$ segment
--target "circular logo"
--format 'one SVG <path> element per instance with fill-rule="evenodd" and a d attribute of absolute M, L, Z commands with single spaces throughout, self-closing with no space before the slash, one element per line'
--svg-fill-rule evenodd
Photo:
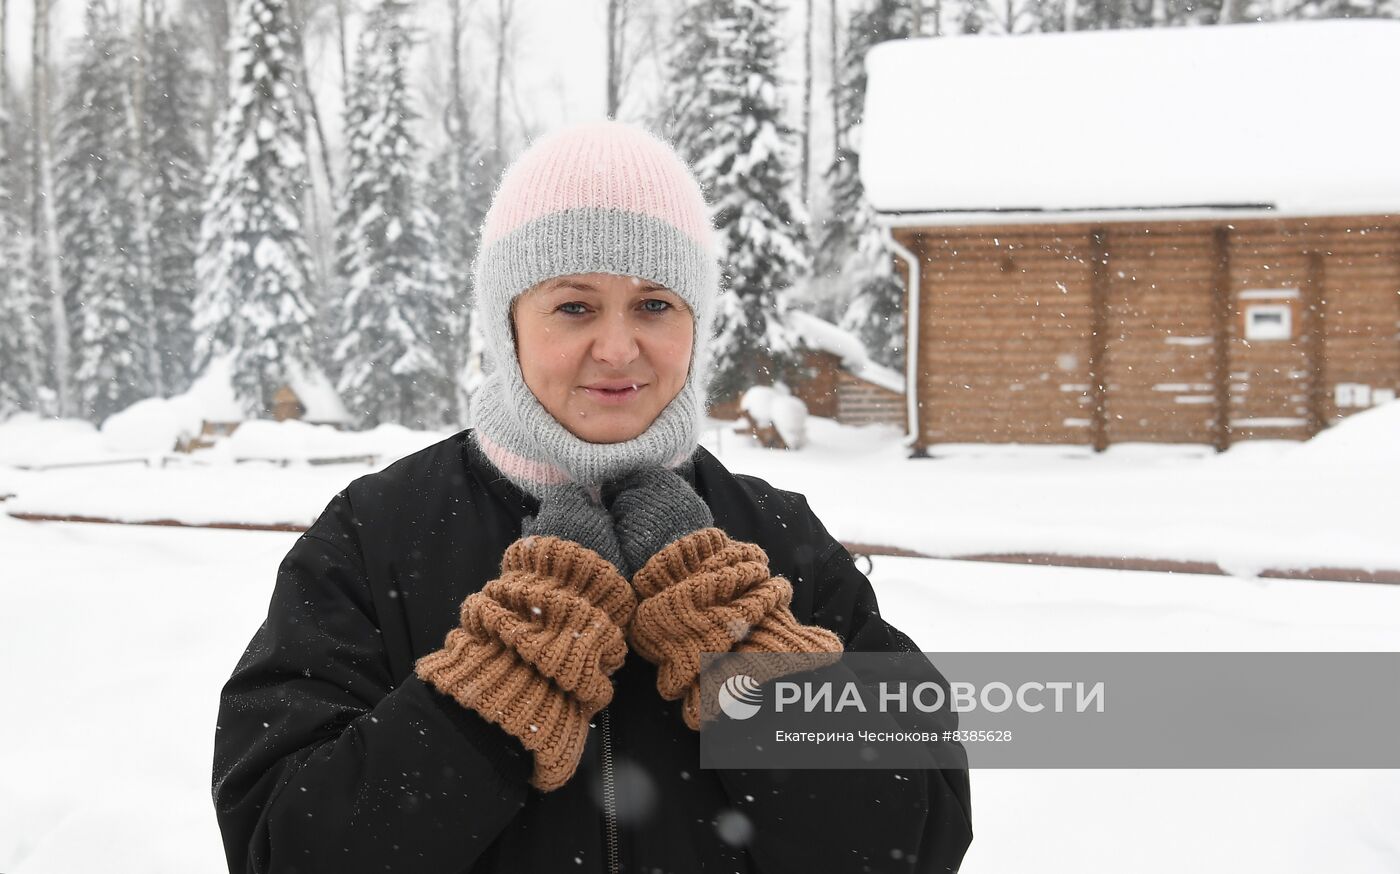
<path fill-rule="evenodd" d="M 756 714 L 760 708 L 762 700 L 761 688 L 759 682 L 747 675 L 737 674 L 727 679 L 722 685 L 717 696 L 720 708 L 730 719 L 741 720 L 748 719 Z"/>

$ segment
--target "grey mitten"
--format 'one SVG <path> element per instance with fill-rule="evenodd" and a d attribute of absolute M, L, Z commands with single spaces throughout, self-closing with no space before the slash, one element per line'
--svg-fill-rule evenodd
<path fill-rule="evenodd" d="M 628 574 L 615 531 L 612 517 L 604 506 L 594 502 L 586 489 L 576 482 L 546 487 L 541 497 L 539 513 L 524 518 L 522 526 L 522 535 L 553 536 L 572 541 L 595 551 L 619 569 L 619 573 Z"/>
<path fill-rule="evenodd" d="M 604 484 L 601 497 L 615 519 L 618 542 L 628 566 L 625 573 L 629 577 L 644 566 L 651 557 L 672 542 L 691 533 L 713 525 L 713 517 L 709 508 L 683 477 L 673 470 L 665 468 L 648 468 L 632 472 L 618 480 Z"/>

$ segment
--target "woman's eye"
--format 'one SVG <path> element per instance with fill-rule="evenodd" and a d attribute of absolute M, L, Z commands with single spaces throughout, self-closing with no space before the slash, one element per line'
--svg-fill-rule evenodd
<path fill-rule="evenodd" d="M 580 302 L 566 302 L 557 306 L 556 310 L 568 315 L 585 315 L 588 311 L 588 307 Z M 648 299 L 643 302 L 646 312 L 653 313 L 662 313 L 674 307 L 670 302 L 660 299 Z M 650 304 L 658 304 L 659 306 L 645 307 Z"/>

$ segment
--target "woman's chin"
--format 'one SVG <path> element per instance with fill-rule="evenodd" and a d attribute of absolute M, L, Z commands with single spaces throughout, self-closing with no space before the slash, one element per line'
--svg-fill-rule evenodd
<path fill-rule="evenodd" d="M 652 416 L 645 421 L 636 412 L 612 411 L 590 411 L 583 415 L 576 415 L 565 423 L 566 429 L 580 439 L 597 444 L 621 443 L 633 439 L 643 433 L 656 416 Z"/>

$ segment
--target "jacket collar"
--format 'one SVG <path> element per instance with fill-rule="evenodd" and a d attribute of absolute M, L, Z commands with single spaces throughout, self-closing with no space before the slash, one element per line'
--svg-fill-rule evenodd
<path fill-rule="evenodd" d="M 469 474 L 476 476 L 489 492 L 501 500 L 513 510 L 517 510 L 522 517 L 535 515 L 539 509 L 539 501 L 518 487 L 493 464 L 472 436 L 473 429 L 468 428 L 458 434 L 463 448 L 463 459 Z"/>

